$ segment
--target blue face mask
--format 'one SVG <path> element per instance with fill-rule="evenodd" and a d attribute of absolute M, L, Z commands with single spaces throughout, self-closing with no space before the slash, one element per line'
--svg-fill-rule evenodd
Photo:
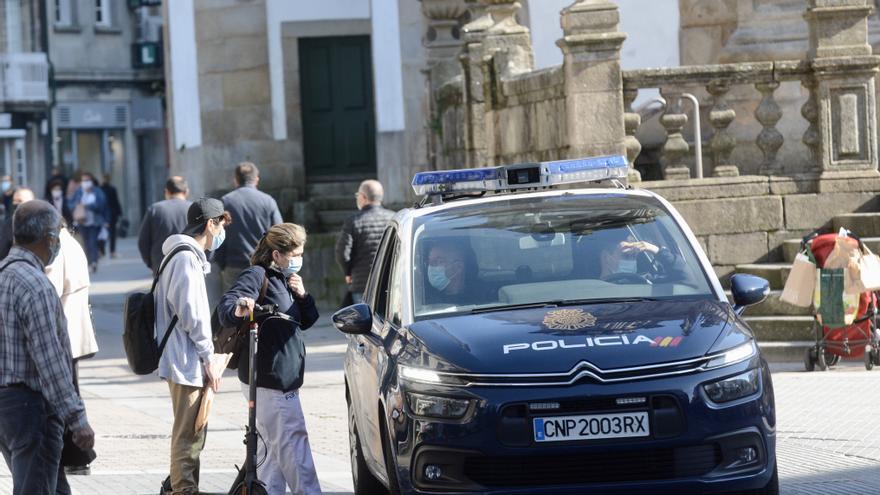
<path fill-rule="evenodd" d="M 4 192 L 8 191 L 11 187 L 11 182 L 9 181 L 3 181 L 1 182 L 0 183 L 0 190 L 2 190 Z"/>
<path fill-rule="evenodd" d="M 289 277 L 294 274 L 298 273 L 301 269 L 303 265 L 303 260 L 302 256 L 289 257 L 288 266 L 284 269 L 282 271 L 285 277 Z"/>
<path fill-rule="evenodd" d="M 211 251 L 216 251 L 223 243 L 225 239 L 225 228 L 223 228 L 219 234 L 213 237 L 212 242 Z"/>
<path fill-rule="evenodd" d="M 442 291 L 450 284 L 450 280 L 446 274 L 446 270 L 444 266 L 429 266 L 427 271 L 429 284 L 437 290 Z"/>
<path fill-rule="evenodd" d="M 637 273 L 637 260 L 633 258 L 629 259 L 624 258 L 619 261 L 618 269 L 618 273 Z"/>

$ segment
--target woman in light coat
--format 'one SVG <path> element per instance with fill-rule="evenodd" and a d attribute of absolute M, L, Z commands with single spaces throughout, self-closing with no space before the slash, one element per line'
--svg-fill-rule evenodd
<path fill-rule="evenodd" d="M 72 354 L 76 370 L 79 360 L 93 356 L 99 350 L 96 339 L 89 306 L 89 288 L 90 284 L 87 258 L 81 246 L 65 228 L 61 228 L 59 236 L 60 244 L 60 251 L 53 263 L 46 267 L 47 276 L 55 288 L 61 300 L 64 313 L 67 320 Z M 75 376 L 79 374 L 75 370 Z"/>

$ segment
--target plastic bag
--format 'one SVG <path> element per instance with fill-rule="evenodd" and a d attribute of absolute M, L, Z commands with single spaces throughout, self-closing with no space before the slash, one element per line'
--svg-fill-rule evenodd
<path fill-rule="evenodd" d="M 814 302 L 819 323 L 830 328 L 839 328 L 852 324 L 857 314 L 859 303 L 860 294 L 844 294 L 844 288 L 846 275 L 844 268 L 824 268 L 817 271 L 816 291 L 814 297 Z"/>

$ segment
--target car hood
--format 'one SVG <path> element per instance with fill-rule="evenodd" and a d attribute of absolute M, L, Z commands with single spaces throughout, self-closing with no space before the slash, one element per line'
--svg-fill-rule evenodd
<path fill-rule="evenodd" d="M 435 318 L 414 323 L 408 329 L 413 345 L 404 364 L 439 370 L 478 373 L 542 373 L 567 372 L 580 362 L 586 361 L 604 370 L 647 365 L 702 357 L 710 351 L 723 350 L 751 339 L 751 332 L 739 320 L 728 303 L 705 299 L 603 303 L 559 308 L 554 307 L 508 310 L 489 313 Z"/>

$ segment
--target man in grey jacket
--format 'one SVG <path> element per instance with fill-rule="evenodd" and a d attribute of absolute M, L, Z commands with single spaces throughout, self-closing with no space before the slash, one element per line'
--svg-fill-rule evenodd
<path fill-rule="evenodd" d="M 349 284 L 353 302 L 358 303 L 363 302 L 363 294 L 375 254 L 378 249 L 383 233 L 394 212 L 382 207 L 382 203 L 384 192 L 381 183 L 375 180 L 368 180 L 361 183 L 355 195 L 359 212 L 344 223 L 341 233 L 337 241 L 335 252 L 336 260 L 344 272 L 346 283 Z"/>
<path fill-rule="evenodd" d="M 222 290 L 223 294 L 230 288 L 241 271 L 250 266 L 250 259 L 263 235 L 272 226 L 283 221 L 276 202 L 271 196 L 258 190 L 260 180 L 258 166 L 249 162 L 243 162 L 236 167 L 234 181 L 236 189 L 223 196 L 222 200 L 225 208 L 236 221 L 227 231 L 228 237 L 222 248 L 215 253 L 214 260 L 220 268 Z"/>
<path fill-rule="evenodd" d="M 224 241 L 226 227 L 232 220 L 220 201 L 212 198 L 201 198 L 190 206 L 187 213 L 187 223 L 182 233 L 168 237 L 163 244 L 163 251 L 166 255 L 182 246 L 186 248 L 169 258 L 158 280 L 154 294 L 156 311 L 155 328 L 159 339 L 163 338 L 172 321 L 177 318 L 159 362 L 158 375 L 168 382 L 174 418 L 171 437 L 170 480 L 173 494 L 198 494 L 199 458 L 205 442 L 205 429 L 195 433 L 194 426 L 202 398 L 207 386 L 218 390 L 221 372 L 213 361 L 213 347 L 211 325 L 211 312 L 206 291 L 205 274 L 211 269 L 204 251 L 217 249 Z"/>
<path fill-rule="evenodd" d="M 166 239 L 171 235 L 180 233 L 186 225 L 187 215 L 191 202 L 187 200 L 188 188 L 186 180 L 179 176 L 172 176 L 165 183 L 165 200 L 155 203 L 148 208 L 142 222 L 138 240 L 138 248 L 144 263 L 153 271 L 154 277 L 163 258 L 162 246 Z"/>

